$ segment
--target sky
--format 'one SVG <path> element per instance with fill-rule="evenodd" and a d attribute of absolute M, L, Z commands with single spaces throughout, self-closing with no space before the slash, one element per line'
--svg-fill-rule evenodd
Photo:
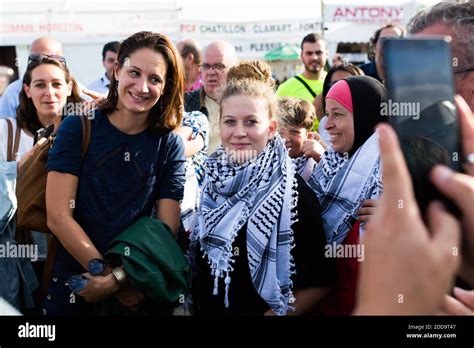
<path fill-rule="evenodd" d="M 183 7 L 182 15 L 184 19 L 195 19 L 215 21 L 245 21 L 275 19 L 292 19 L 318 17 L 320 16 L 320 0 L 215 0 L 177 0 L 176 3 Z M 360 5 L 395 5 L 410 2 L 410 0 L 324 0 L 324 4 L 342 4 L 347 5 L 351 4 Z M 417 0 L 417 2 L 422 2 L 428 4 L 436 4 L 441 0 Z"/>
<path fill-rule="evenodd" d="M 247 21 L 283 19 L 316 18 L 320 17 L 321 0 L 140 0 L 141 2 L 160 3 L 166 3 L 182 8 L 181 17 L 187 19 L 229 22 L 230 21 Z M 44 4 L 57 8 L 93 8 L 113 6 L 115 8 L 137 10 L 134 0 L 10 0 L 0 0 L 0 16 L 3 8 L 9 9 L 23 7 L 23 10 L 27 9 L 28 5 L 21 6 L 21 3 L 31 3 Z M 377 5 L 384 6 L 412 2 L 412 0 L 324 0 L 324 4 L 354 5 Z M 415 0 L 427 4 L 435 4 L 440 0 Z"/>

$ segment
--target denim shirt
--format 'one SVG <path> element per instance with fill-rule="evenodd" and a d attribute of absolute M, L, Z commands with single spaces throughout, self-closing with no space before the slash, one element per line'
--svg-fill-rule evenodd
<path fill-rule="evenodd" d="M 0 297 L 2 297 L 19 310 L 20 296 L 19 292 L 20 284 L 23 284 L 23 294 L 27 308 L 34 308 L 34 302 L 31 294 L 39 285 L 30 260 L 25 258 L 9 257 L 0 254 Z M 17 172 L 17 162 L 0 162 L 0 244 L 4 250 L 16 244 L 15 240 L 17 200 L 15 191 Z"/>

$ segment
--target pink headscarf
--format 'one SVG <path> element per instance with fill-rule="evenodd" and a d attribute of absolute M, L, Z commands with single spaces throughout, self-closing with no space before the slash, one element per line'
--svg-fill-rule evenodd
<path fill-rule="evenodd" d="M 330 89 L 325 99 L 332 99 L 338 102 L 346 109 L 352 113 L 353 109 L 352 97 L 349 85 L 345 80 L 340 80 L 335 83 Z"/>

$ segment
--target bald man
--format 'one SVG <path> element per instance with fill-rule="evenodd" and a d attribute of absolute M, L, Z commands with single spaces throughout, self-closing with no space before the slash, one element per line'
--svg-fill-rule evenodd
<path fill-rule="evenodd" d="M 219 128 L 219 102 L 220 93 L 226 81 L 226 78 L 229 68 L 237 63 L 237 57 L 235 49 L 231 44 L 225 41 L 216 41 L 208 45 L 204 51 L 201 69 L 203 86 L 198 90 L 185 94 L 185 107 L 186 111 L 200 111 L 208 116 L 209 126 L 209 138 L 208 155 L 212 154 L 221 144 Z"/>
<path fill-rule="evenodd" d="M 22 88 L 22 78 L 21 78 L 11 83 L 6 89 L 2 97 L 0 105 L 0 118 L 12 117 L 16 117 L 16 110 L 19 104 L 19 95 Z M 52 37 L 40 37 L 32 42 L 30 50 L 30 54 L 41 53 L 39 54 L 56 55 L 63 56 L 63 47 L 61 43 Z"/>
<path fill-rule="evenodd" d="M 202 87 L 202 78 L 200 70 L 200 67 L 202 59 L 201 49 L 199 45 L 195 40 L 191 39 L 187 39 L 178 42 L 176 46 L 182 58 L 183 64 L 185 70 L 186 82 L 186 92 L 191 92 L 198 89 Z"/>

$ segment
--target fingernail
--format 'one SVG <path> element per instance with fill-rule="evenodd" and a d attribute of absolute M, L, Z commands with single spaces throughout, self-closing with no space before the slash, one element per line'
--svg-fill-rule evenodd
<path fill-rule="evenodd" d="M 386 136 L 386 129 L 382 126 L 384 125 L 378 124 L 375 128 L 375 132 L 379 141 L 382 137 Z"/>
<path fill-rule="evenodd" d="M 439 165 L 437 165 L 433 170 L 433 176 L 434 180 L 440 183 L 446 182 L 451 176 L 453 172 L 452 170 L 445 166 Z"/>
<path fill-rule="evenodd" d="M 470 292 L 466 290 L 458 287 L 454 287 L 453 292 L 457 298 L 458 293 L 459 294 L 461 294 L 461 295 L 469 293 Z"/>

